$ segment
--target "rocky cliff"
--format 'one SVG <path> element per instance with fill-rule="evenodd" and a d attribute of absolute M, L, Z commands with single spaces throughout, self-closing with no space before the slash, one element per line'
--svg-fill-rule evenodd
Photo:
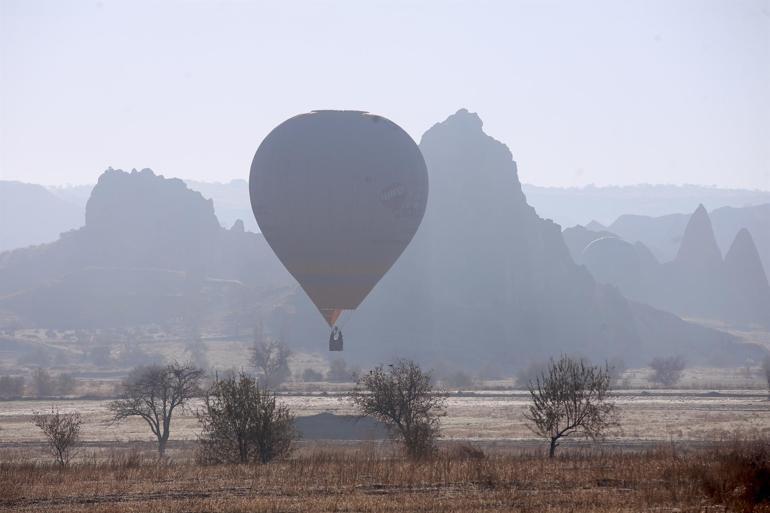
<path fill-rule="evenodd" d="M 563 352 L 578 353 L 598 359 L 620 357 L 631 363 L 644 363 L 653 355 L 677 352 L 692 354 L 695 361 L 723 361 L 738 353 L 732 337 L 685 323 L 676 317 L 626 300 L 616 288 L 597 284 L 585 268 L 574 264 L 556 223 L 539 218 L 522 193 L 515 162 L 507 146 L 484 133 L 480 117 L 463 109 L 425 132 L 420 144 L 430 174 L 430 194 L 424 221 L 408 250 L 345 325 L 346 349 L 352 356 L 365 355 L 381 359 L 400 354 L 425 359 L 438 359 L 480 367 L 491 363 L 504 369 Z M 297 296 L 295 322 L 283 320 L 295 344 L 321 344 L 326 330 L 318 315 L 310 325 L 298 320 L 313 314 L 303 297 Z"/>

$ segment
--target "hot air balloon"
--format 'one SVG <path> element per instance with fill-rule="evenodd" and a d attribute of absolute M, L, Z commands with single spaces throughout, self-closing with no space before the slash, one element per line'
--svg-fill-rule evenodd
<path fill-rule="evenodd" d="M 253 213 L 265 238 L 281 262 L 298 282 L 333 330 L 329 350 L 341 350 L 341 334 L 335 324 L 343 311 L 356 309 L 403 252 L 415 234 L 424 215 L 428 192 L 428 179 L 426 165 L 417 145 L 405 131 L 388 119 L 364 112 L 323 110 L 297 115 L 278 125 L 262 142 L 253 159 L 250 175 L 250 196 Z"/>

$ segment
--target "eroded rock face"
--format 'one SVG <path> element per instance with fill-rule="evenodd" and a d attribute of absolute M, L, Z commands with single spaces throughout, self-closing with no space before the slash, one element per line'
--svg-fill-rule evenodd
<path fill-rule="evenodd" d="M 626 300 L 615 287 L 597 284 L 586 269 L 573 262 L 557 224 L 539 218 L 522 193 L 515 162 L 508 147 L 484 133 L 479 116 L 462 110 L 427 131 L 420 144 L 430 173 L 430 192 L 425 218 L 412 243 L 345 326 L 347 359 L 371 362 L 391 361 L 394 357 L 415 357 L 432 364 L 444 361 L 468 368 L 494 367 L 504 370 L 565 352 L 599 359 L 621 357 L 629 364 L 644 363 L 654 356 L 676 352 L 693 356 L 691 362 L 744 361 L 750 351 L 735 344 L 735 337 L 689 324 L 672 315 Z M 321 351 L 328 339 L 328 329 L 320 315 L 292 281 L 259 234 L 218 227 L 211 203 L 176 180 L 168 180 L 147 170 L 137 172 L 110 171 L 103 176 L 88 204 L 87 225 L 51 244 L 0 255 L 0 286 L 11 291 L 0 303 L 0 309 L 11 308 L 30 324 L 84 326 L 97 321 L 117 325 L 180 317 L 213 324 L 238 315 L 245 329 L 259 322 L 291 344 Z M 208 321 L 215 309 L 221 314 L 215 321 Z"/>
<path fill-rule="evenodd" d="M 346 324 L 346 350 L 354 359 L 364 354 L 379 360 L 396 355 L 482 366 L 494 361 L 499 368 L 513 367 L 562 352 L 577 353 L 596 358 L 622 357 L 628 362 L 646 362 L 651 356 L 677 347 L 684 353 L 693 352 L 701 361 L 720 358 L 729 352 L 731 337 L 687 324 L 676 317 L 626 300 L 614 287 L 597 284 L 585 268 L 574 264 L 556 223 L 539 218 L 523 196 L 514 159 L 506 146 L 484 133 L 480 117 L 463 109 L 427 131 L 419 144 L 429 169 L 430 193 L 425 218 L 408 250 Z M 293 323 L 290 336 L 298 344 L 323 338 L 324 324 L 319 317 L 310 324 Z M 312 314 L 312 309 L 300 295 L 295 302 L 298 318 Z"/>
<path fill-rule="evenodd" d="M 734 318 L 748 322 L 764 321 L 770 326 L 770 286 L 752 236 L 747 229 L 743 229 L 738 232 L 733 243 L 725 256 L 724 263 L 724 271 L 731 290 L 731 312 Z"/>
<path fill-rule="evenodd" d="M 18 316 L 22 325 L 53 327 L 100 327 L 121 326 L 203 315 L 207 303 L 215 309 L 249 309 L 255 302 L 248 289 L 258 284 L 264 287 L 285 287 L 291 284 L 290 278 L 274 257 L 260 235 L 243 231 L 242 223 L 230 231 L 219 226 L 212 203 L 177 179 L 167 179 L 148 170 L 127 172 L 109 169 L 100 177 L 87 204 L 85 227 L 64 234 L 57 242 L 0 254 L 0 294 L 7 296 L 0 301 L 0 310 L 5 309 Z"/>
<path fill-rule="evenodd" d="M 86 205 L 86 224 L 82 232 L 85 242 L 97 252 L 102 264 L 137 267 L 146 266 L 180 270 L 202 270 L 210 258 L 208 253 L 221 228 L 214 213 L 213 201 L 204 199 L 200 193 L 190 190 L 180 179 L 167 179 L 149 169 L 127 173 L 122 171 L 109 169 L 101 175 Z"/>
<path fill-rule="evenodd" d="M 692 215 L 685 229 L 681 244 L 675 260 L 679 264 L 702 271 L 717 270 L 722 262 L 722 256 L 716 241 L 711 221 L 705 208 L 701 203 Z"/>
<path fill-rule="evenodd" d="M 674 260 L 660 265 L 651 253 L 638 241 L 633 248 L 634 256 L 629 245 L 622 251 L 611 251 L 613 247 L 606 247 L 602 252 L 598 246 L 589 254 L 590 258 L 582 257 L 583 261 L 599 281 L 616 286 L 628 297 L 680 315 L 717 320 L 729 323 L 770 325 L 770 289 L 757 248 L 749 231 L 745 229 L 740 230 L 723 260 L 715 238 L 709 215 L 701 204 L 687 222 L 677 256 Z M 574 233 L 564 234 L 575 240 L 581 232 Z"/>

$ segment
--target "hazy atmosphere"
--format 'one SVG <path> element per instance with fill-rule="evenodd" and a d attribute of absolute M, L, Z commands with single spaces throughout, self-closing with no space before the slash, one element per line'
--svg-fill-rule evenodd
<path fill-rule="evenodd" d="M 0 0 L 0 510 L 17 512 L 252 511 L 338 512 L 770 512 L 770 1 L 477 1 L 97 2 Z"/>
<path fill-rule="evenodd" d="M 93 183 L 104 168 L 153 168 L 169 176 L 214 182 L 242 178 L 255 146 L 280 121 L 302 112 L 322 108 L 368 110 L 396 120 L 415 140 L 439 119 L 463 106 L 481 114 L 490 133 L 508 144 L 522 168 L 521 181 L 538 185 L 569 186 L 590 184 L 685 183 L 769 190 L 770 184 L 770 10 L 768 1 L 492 2 L 360 2 L 356 1 L 278 2 L 13 1 L 0 1 L 0 174 L 3 178 L 51 185 Z"/>

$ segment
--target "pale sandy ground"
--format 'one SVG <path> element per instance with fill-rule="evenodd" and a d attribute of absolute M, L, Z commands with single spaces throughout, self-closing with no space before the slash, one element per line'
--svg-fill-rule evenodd
<path fill-rule="evenodd" d="M 760 390 L 721 390 L 717 394 L 695 390 L 650 392 L 636 391 L 618 391 L 616 402 L 621 412 L 621 427 L 611 438 L 620 441 L 697 441 L 718 440 L 735 431 L 759 431 L 770 437 L 770 401 Z M 524 441 L 536 438 L 526 426 L 523 415 L 528 404 L 526 392 L 477 391 L 475 396 L 449 397 L 447 401 L 447 415 L 442 421 L 444 437 L 451 439 Z M 153 437 L 142 420 L 134 419 L 115 425 L 110 424 L 106 401 L 96 400 L 24 401 L 0 401 L 0 443 L 6 446 L 21 442 L 40 442 L 43 438 L 31 422 L 33 412 L 49 409 L 53 403 L 62 411 L 80 411 L 84 420 L 82 438 L 87 441 L 109 442 L 152 441 Z M 280 398 L 300 416 L 326 412 L 352 415 L 354 411 L 347 401 L 329 395 L 304 395 L 300 396 L 284 396 Z M 199 424 L 190 409 L 174 417 L 172 440 L 194 440 L 199 432 Z M 192 408 L 198 407 L 200 403 L 193 403 Z"/>

